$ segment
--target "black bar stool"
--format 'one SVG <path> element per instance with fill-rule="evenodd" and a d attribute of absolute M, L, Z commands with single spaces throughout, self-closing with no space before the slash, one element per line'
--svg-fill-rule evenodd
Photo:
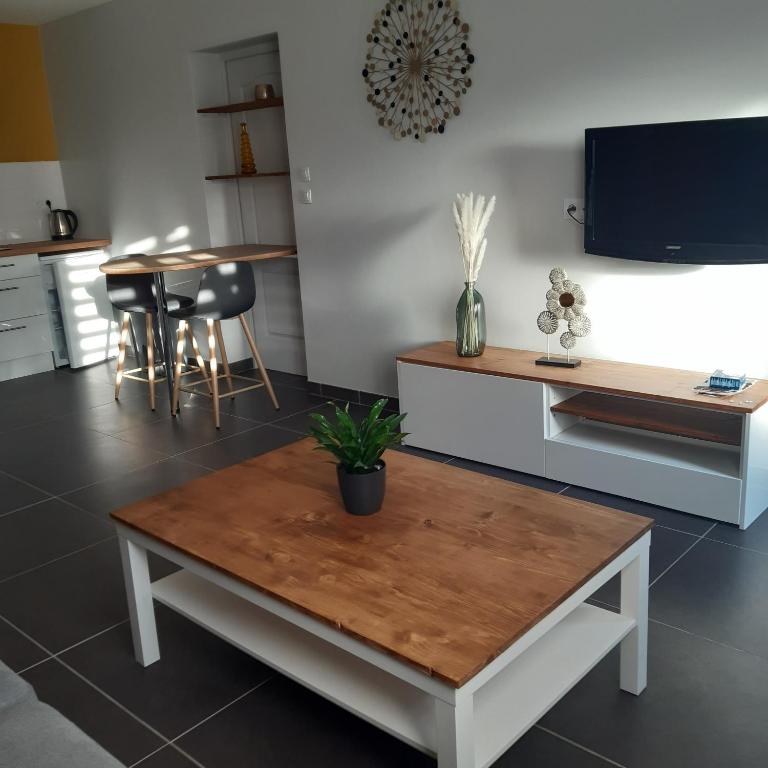
<path fill-rule="evenodd" d="M 216 429 L 220 428 L 220 416 L 219 399 L 265 386 L 275 408 L 279 410 L 279 404 L 244 314 L 252 308 L 255 302 L 255 284 L 251 264 L 243 262 L 229 262 L 206 268 L 202 275 L 196 300 L 192 306 L 176 308 L 169 311 L 167 315 L 179 320 L 176 355 L 172 413 L 177 411 L 180 390 L 204 395 L 195 388 L 201 381 L 186 387 L 181 386 L 181 371 L 185 342 L 185 332 L 190 333 L 188 321 L 192 319 L 204 319 L 207 325 L 209 352 L 210 378 L 209 395 L 212 399 Z M 235 378 L 250 382 L 254 379 L 231 373 L 221 331 L 221 320 L 234 318 L 238 317 L 260 374 L 262 381 L 234 390 L 231 382 Z M 224 375 L 218 375 L 216 351 L 217 343 L 221 350 L 221 358 Z M 229 391 L 219 394 L 218 378 L 227 378 Z"/>
<path fill-rule="evenodd" d="M 119 342 L 115 383 L 115 399 L 119 399 L 121 385 L 124 378 L 147 383 L 149 388 L 149 401 L 152 411 L 156 408 L 155 389 L 155 381 L 164 381 L 165 377 L 156 378 L 155 369 L 155 346 L 160 337 L 158 332 L 157 303 L 155 298 L 153 276 L 149 273 L 135 275 L 107 275 L 106 280 L 107 293 L 112 306 L 123 312 Z M 131 319 L 131 313 L 144 314 L 147 342 L 147 365 L 142 366 Z M 125 371 L 126 346 L 129 330 L 130 330 L 138 367 Z M 192 306 L 195 302 L 191 298 L 168 293 L 169 306 L 175 309 Z M 206 378 L 204 363 L 196 342 L 192 336 L 193 347 L 200 369 Z M 197 367 L 188 373 L 198 372 Z M 146 371 L 146 378 L 140 375 Z"/>

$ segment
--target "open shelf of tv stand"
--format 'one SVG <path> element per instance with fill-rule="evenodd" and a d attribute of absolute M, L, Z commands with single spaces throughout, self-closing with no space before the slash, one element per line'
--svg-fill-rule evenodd
<path fill-rule="evenodd" d="M 743 422 L 742 417 L 736 414 L 637 398 L 611 395 L 584 391 L 552 406 L 550 411 L 582 417 L 587 420 L 735 446 L 741 445 Z"/>

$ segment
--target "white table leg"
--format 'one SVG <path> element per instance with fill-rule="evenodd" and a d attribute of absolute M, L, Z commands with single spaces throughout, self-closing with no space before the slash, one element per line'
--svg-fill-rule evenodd
<path fill-rule="evenodd" d="M 159 660 L 160 657 L 154 609 L 146 550 L 123 537 L 119 537 L 119 541 L 130 619 L 135 655 L 138 662 L 145 667 Z"/>
<path fill-rule="evenodd" d="M 473 727 L 473 700 L 471 694 L 457 695 L 454 706 L 439 699 L 435 699 L 435 707 L 437 730 L 437 750 L 438 768 L 475 768 L 475 749 Z"/>
<path fill-rule="evenodd" d="M 634 619 L 637 626 L 622 640 L 620 652 L 620 686 L 622 690 L 638 695 L 645 689 L 647 682 L 648 601 L 649 571 L 649 546 L 642 546 L 640 554 L 621 571 L 621 614 Z M 651 534 L 647 534 L 649 544 Z"/>

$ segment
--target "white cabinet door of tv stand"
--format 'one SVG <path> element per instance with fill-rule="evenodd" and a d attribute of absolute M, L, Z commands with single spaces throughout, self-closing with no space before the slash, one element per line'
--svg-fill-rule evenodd
<path fill-rule="evenodd" d="M 561 369 L 534 365 L 537 353 L 489 347 L 481 358 L 458 358 L 451 342 L 443 342 L 397 357 L 400 409 L 405 413 L 406 444 L 622 496 L 746 527 L 768 506 L 768 408 L 761 407 L 768 399 L 768 382 L 760 380 L 740 394 L 725 399 L 705 398 L 691 389 L 706 376 L 695 372 L 586 359 L 578 369 Z"/>

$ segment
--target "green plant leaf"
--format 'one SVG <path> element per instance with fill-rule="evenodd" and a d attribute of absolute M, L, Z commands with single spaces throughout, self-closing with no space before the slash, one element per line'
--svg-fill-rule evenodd
<path fill-rule="evenodd" d="M 316 449 L 326 451 L 351 472 L 368 472 L 376 463 L 387 448 L 401 444 L 406 434 L 398 430 L 406 414 L 390 414 L 384 418 L 380 418 L 388 399 L 382 398 L 375 403 L 359 423 L 354 420 L 349 412 L 349 402 L 342 408 L 335 404 L 327 404 L 333 408 L 334 418 L 327 418 L 322 414 L 311 414 L 312 424 L 308 430 L 317 443 Z"/>

